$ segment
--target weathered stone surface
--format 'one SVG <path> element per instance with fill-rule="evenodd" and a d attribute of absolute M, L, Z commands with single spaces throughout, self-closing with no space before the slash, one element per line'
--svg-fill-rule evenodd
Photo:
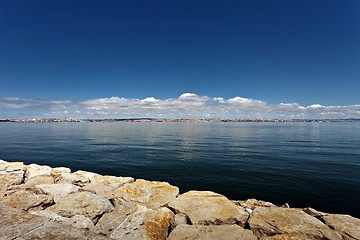
<path fill-rule="evenodd" d="M 35 176 L 47 175 L 47 176 L 51 175 L 51 171 L 52 171 L 51 167 L 47 166 L 43 166 L 36 164 L 29 164 L 31 165 L 27 166 L 25 174 L 25 182 L 32 178 L 37 177 Z"/>
<path fill-rule="evenodd" d="M 234 201 L 236 204 L 246 209 L 250 209 L 252 210 L 256 208 L 257 207 L 275 207 L 277 206 L 272 203 L 260 200 L 254 199 L 247 199 L 249 200 L 241 201 Z"/>
<path fill-rule="evenodd" d="M 125 205 L 116 206 L 114 210 L 108 213 L 105 213 L 99 220 L 96 225 L 96 232 L 101 234 L 108 235 L 112 233 L 122 222 L 124 222 L 127 217 L 138 210 L 138 206 L 134 205 L 125 204 Z"/>
<path fill-rule="evenodd" d="M 322 212 L 321 212 L 309 207 L 305 208 L 303 208 L 303 211 L 310 215 L 314 217 L 319 217 L 327 214 Z"/>
<path fill-rule="evenodd" d="M 213 224 L 238 224 L 244 226 L 248 218 L 249 214 L 243 210 L 234 203 L 229 200 L 224 196 L 213 192 L 207 191 L 190 191 L 181 195 L 171 202 L 170 201 L 169 206 L 179 212 L 185 213 L 190 219 L 193 224 L 206 224 L 204 225 Z"/>
<path fill-rule="evenodd" d="M 135 213 L 131 214 L 111 233 L 110 237 L 116 239 L 126 240 L 139 239 L 148 240 L 163 239 L 165 240 L 167 236 L 169 227 L 173 221 L 174 215 L 168 208 L 160 208 L 155 210 L 146 208 L 148 207 L 141 206 Z"/>
<path fill-rule="evenodd" d="M 110 211 L 114 208 L 109 201 L 102 196 L 98 196 L 92 193 L 88 192 L 77 192 L 68 195 L 63 198 L 58 202 L 54 205 L 45 210 L 48 211 L 54 212 L 64 217 L 71 217 L 77 215 L 83 215 L 89 218 L 94 222 L 96 222 L 98 217 L 102 214 Z"/>
<path fill-rule="evenodd" d="M 53 212 L 47 211 L 34 211 L 30 210 L 29 213 L 35 215 L 45 217 L 49 219 L 50 220 L 60 222 L 69 226 L 76 227 L 76 228 L 85 229 L 93 231 L 94 230 L 94 226 L 90 219 L 82 215 L 76 215 L 70 218 L 64 217 L 63 217 Z"/>
<path fill-rule="evenodd" d="M 252 231 L 257 237 L 261 237 L 277 235 L 284 235 L 268 238 L 271 239 L 294 239 L 289 236 L 303 236 L 307 239 L 318 239 L 341 240 L 341 236 L 317 219 L 307 214 L 301 210 L 296 209 L 273 207 L 257 207 L 252 213 L 248 222 Z"/>
<path fill-rule="evenodd" d="M 132 202 L 138 204 L 153 208 L 155 208 L 167 205 L 169 202 L 175 199 L 179 192 L 178 187 L 173 186 L 168 183 L 164 182 L 147 181 L 145 180 L 139 179 L 134 182 L 129 184 L 128 184 L 114 192 L 114 196 L 123 199 L 128 202 Z"/>
<path fill-rule="evenodd" d="M 173 227 L 175 227 L 182 224 L 187 224 L 188 222 L 188 217 L 183 213 L 179 213 L 175 215 Z"/>
<path fill-rule="evenodd" d="M 66 239 L 67 240 L 104 240 L 109 238 L 89 231 L 68 226 L 57 222 L 49 221 L 37 228 L 24 234 L 14 240 L 35 240 L 41 239 L 62 240 Z"/>
<path fill-rule="evenodd" d="M 36 185 L 45 184 L 53 184 L 54 182 L 54 180 L 52 176 L 41 175 L 39 176 L 32 178 L 25 183 L 20 185 L 14 185 L 9 187 L 8 189 L 11 190 L 18 190 L 22 189 L 26 190 L 27 189 L 31 189 L 35 187 Z"/>
<path fill-rule="evenodd" d="M 56 179 L 57 180 L 56 183 L 68 183 L 76 185 L 82 187 L 86 185 L 91 182 L 91 179 L 95 176 L 99 176 L 101 175 L 97 174 L 91 172 L 83 171 L 80 170 L 73 173 L 67 173 L 67 172 L 59 174 Z"/>
<path fill-rule="evenodd" d="M 0 174 L 0 192 L 3 192 L 7 190 L 10 186 L 17 185 L 21 184 L 23 180 L 24 175 L 24 171 L 20 170 L 21 171 L 15 171 L 9 172 L 1 171 Z"/>
<path fill-rule="evenodd" d="M 71 170 L 69 168 L 63 167 L 55 167 L 57 168 L 53 168 L 51 172 L 51 174 L 54 178 L 56 182 L 58 178 L 62 173 L 71 173 Z"/>
<path fill-rule="evenodd" d="M 36 185 L 35 188 L 39 190 L 41 192 L 52 196 L 54 200 L 55 204 L 56 203 L 61 199 L 70 194 L 78 191 L 79 189 L 79 187 L 72 184 L 65 183 L 63 184 L 44 184 Z"/>
<path fill-rule="evenodd" d="M 104 196 L 106 198 L 112 198 L 114 195 L 114 191 L 119 188 L 126 184 L 134 181 L 134 179 L 130 177 L 125 177 L 105 176 L 95 176 L 91 178 L 91 182 L 84 187 L 83 190 L 90 191 L 98 195 Z"/>
<path fill-rule="evenodd" d="M 235 225 L 223 225 L 217 226 L 213 225 L 209 226 L 199 225 L 189 225 L 181 224 L 174 229 L 171 233 L 167 239 L 170 240 L 186 240 L 184 239 L 209 240 L 217 239 L 226 240 L 257 240 L 257 238 L 250 230 L 246 230 L 239 226 Z"/>
<path fill-rule="evenodd" d="M 42 208 L 42 206 L 51 204 L 53 202 L 53 198 L 51 196 L 43 194 L 39 194 L 35 193 L 32 191 L 23 190 L 20 190 L 16 191 L 9 191 L 4 194 L 0 197 L 0 201 L 9 205 L 16 208 L 28 211 L 31 208 L 38 207 Z"/>
<path fill-rule="evenodd" d="M 0 202 L 0 214 L 1 218 L 0 223 L 0 239 L 4 240 L 9 239 L 15 239 L 23 234 L 36 228 L 44 224 L 48 219 L 36 216 L 29 214 L 24 211 L 12 207 L 6 204 Z"/>
<path fill-rule="evenodd" d="M 15 171 L 23 171 L 25 170 L 25 166 L 23 162 L 7 162 L 3 160 L 1 160 L 0 165 L 0 171 L 4 171 L 8 172 Z"/>
<path fill-rule="evenodd" d="M 342 235 L 345 239 L 356 240 L 360 240 L 360 219 L 358 219 L 348 215 L 336 214 L 330 214 L 332 215 L 327 215 L 322 217 L 326 224 L 334 229 Z"/>

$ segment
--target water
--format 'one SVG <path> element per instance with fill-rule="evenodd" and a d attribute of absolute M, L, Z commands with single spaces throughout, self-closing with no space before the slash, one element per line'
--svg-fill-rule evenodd
<path fill-rule="evenodd" d="M 336 213 L 346 213 L 360 218 L 360 122 L 345 122 L 341 123 L 0 123 L 0 158 L 10 161 L 22 161 L 27 164 L 35 163 L 53 166 L 68 166 L 74 171 L 80 169 L 109 175 L 128 176 L 150 180 L 166 181 L 179 187 L 181 192 L 192 190 L 209 190 L 224 194 L 229 198 L 239 200 L 253 198 L 269 201 L 279 205 L 288 202 L 291 207 L 305 207 L 310 206 L 321 211 Z"/>

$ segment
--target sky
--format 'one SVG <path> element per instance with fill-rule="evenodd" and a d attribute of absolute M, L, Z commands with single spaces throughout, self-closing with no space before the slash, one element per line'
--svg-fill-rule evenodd
<path fill-rule="evenodd" d="M 128 118 L 143 117 L 166 118 L 279 118 L 283 119 L 304 118 L 360 118 L 360 0 L 254 0 L 250 1 L 208 0 L 204 1 L 168 0 L 149 1 L 123 0 L 112 1 L 76 0 L 48 1 L 0 0 L 0 118 Z"/>

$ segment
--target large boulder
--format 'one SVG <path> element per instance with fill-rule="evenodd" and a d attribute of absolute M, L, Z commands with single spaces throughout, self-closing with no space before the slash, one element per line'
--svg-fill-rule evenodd
<path fill-rule="evenodd" d="M 43 166 L 36 164 L 31 164 L 26 167 L 25 178 L 25 182 L 35 177 L 44 175 L 49 176 L 51 175 L 51 171 L 52 171 L 51 167 L 47 166 Z"/>
<path fill-rule="evenodd" d="M 297 209 L 273 207 L 256 207 L 252 213 L 248 222 L 253 233 L 260 238 L 269 237 L 265 239 L 318 239 L 341 240 L 342 237 L 319 220 L 313 217 L 301 210 Z"/>
<path fill-rule="evenodd" d="M 131 177 L 125 177 L 105 176 L 95 176 L 91 178 L 91 182 L 85 186 L 84 185 L 83 190 L 90 191 L 98 195 L 100 195 L 104 197 L 109 199 L 113 197 L 114 195 L 114 191 L 126 184 L 129 183 L 134 182 L 134 179 Z"/>
<path fill-rule="evenodd" d="M 239 224 L 240 226 L 244 226 L 248 218 L 249 214 L 228 199 L 224 196 L 213 192 L 207 191 L 190 191 L 181 195 L 171 202 L 170 202 L 169 206 L 179 212 L 185 213 L 193 224 L 205 224 L 203 225 L 214 224 L 218 225 L 221 224 Z"/>
<path fill-rule="evenodd" d="M 73 173 L 69 173 L 66 169 L 66 171 L 55 174 L 54 173 L 55 177 L 56 183 L 68 183 L 76 185 L 82 187 L 90 183 L 93 177 L 97 176 L 101 176 L 100 175 L 95 173 L 79 170 Z"/>
<path fill-rule="evenodd" d="M 129 240 L 137 239 L 148 240 L 165 240 L 168 234 L 168 230 L 170 226 L 173 221 L 174 215 L 168 208 L 161 208 L 154 210 L 148 208 L 144 206 L 140 206 L 138 210 L 134 213 L 129 215 L 122 223 L 118 225 L 115 229 L 109 236 L 114 239 Z"/>
<path fill-rule="evenodd" d="M 246 230 L 241 227 L 237 225 L 213 225 L 209 226 L 199 225 L 189 225 L 181 224 L 174 229 L 169 236 L 167 240 L 183 240 L 187 239 L 206 240 L 220 239 L 223 240 L 257 240 L 257 238 L 250 230 Z"/>
<path fill-rule="evenodd" d="M 35 208 L 36 207 L 41 209 L 46 206 L 53 203 L 53 199 L 51 196 L 44 194 L 39 194 L 32 191 L 24 190 L 20 190 L 16 191 L 10 191 L 6 192 L 0 197 L 0 201 L 9 205 L 13 207 L 27 211 L 31 208 Z"/>
<path fill-rule="evenodd" d="M 8 190 L 8 188 L 12 186 L 21 184 L 23 180 L 24 176 L 24 171 L 20 170 L 18 171 L 13 171 L 9 172 L 3 171 L 0 172 L 0 192 L 4 192 L 4 191 Z"/>
<path fill-rule="evenodd" d="M 124 201 L 149 207 L 154 208 L 165 206 L 171 201 L 174 200 L 179 193 L 178 187 L 173 186 L 166 182 L 162 182 L 148 181 L 139 179 L 134 182 L 128 184 L 114 192 L 114 197 L 123 199 Z"/>
<path fill-rule="evenodd" d="M 25 170 L 25 166 L 23 162 L 9 162 L 2 160 L 0 160 L 0 171 L 4 171 L 8 172 L 15 171 L 23 171 Z"/>
<path fill-rule="evenodd" d="M 101 196 L 98 196 L 92 193 L 88 192 L 77 192 L 68 195 L 63 198 L 58 202 L 54 205 L 46 209 L 45 211 L 49 211 L 54 212 L 64 217 L 72 217 L 76 215 L 83 215 L 91 219 L 95 223 L 101 215 L 112 210 L 113 206 L 111 205 L 110 201 Z"/>
<path fill-rule="evenodd" d="M 338 214 L 330 214 L 332 215 L 327 215 L 322 217 L 322 218 L 326 224 L 341 234 L 345 239 L 356 240 L 360 240 L 360 219 L 352 217 L 353 216 Z"/>
<path fill-rule="evenodd" d="M 79 190 L 79 187 L 72 184 L 65 183 L 63 184 L 44 184 L 36 185 L 35 188 L 41 192 L 45 194 L 51 195 L 54 199 L 55 204 L 56 203 L 60 200 L 66 196 Z"/>

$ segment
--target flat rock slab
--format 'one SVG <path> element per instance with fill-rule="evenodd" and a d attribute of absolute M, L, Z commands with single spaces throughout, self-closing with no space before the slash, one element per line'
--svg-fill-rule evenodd
<path fill-rule="evenodd" d="M 216 239 L 227 240 L 257 240 L 257 238 L 250 230 L 246 230 L 239 226 L 235 225 L 213 225 L 209 226 L 199 225 L 189 225 L 181 224 L 174 229 L 171 233 L 167 239 L 170 240 L 183 240 L 187 239 L 206 240 L 212 240 Z"/>
<path fill-rule="evenodd" d="M 114 197 L 114 191 L 126 184 L 129 183 L 134 182 L 134 178 L 130 177 L 125 177 L 105 176 L 95 176 L 91 178 L 91 182 L 85 186 L 84 185 L 83 190 L 90 191 L 96 194 L 104 197 L 109 199 L 113 197 Z"/>
<path fill-rule="evenodd" d="M 94 222 L 98 221 L 96 218 L 100 216 L 104 213 L 109 212 L 114 209 L 112 205 L 111 205 L 110 201 L 101 196 L 98 196 L 92 193 L 88 192 L 77 192 L 68 195 L 63 198 L 56 204 L 46 209 L 45 211 L 49 211 L 54 212 L 64 217 L 72 217 L 76 215 L 83 215 L 89 218 Z"/>
<path fill-rule="evenodd" d="M 193 224 L 205 224 L 203 225 L 214 224 L 218 225 L 221 224 L 238 224 L 244 226 L 249 216 L 249 214 L 235 204 L 224 196 L 213 192 L 207 191 L 190 191 L 181 195 L 171 202 L 169 204 L 170 207 L 174 209 L 178 212 L 185 213 Z"/>
<path fill-rule="evenodd" d="M 54 202 L 56 203 L 60 200 L 66 196 L 79 190 L 79 187 L 72 184 L 66 183 L 62 184 L 43 184 L 37 185 L 34 187 L 40 191 L 41 192 L 50 195 L 54 198 Z"/>
<path fill-rule="evenodd" d="M 165 240 L 168 234 L 168 230 L 174 218 L 174 214 L 167 208 L 161 208 L 154 210 L 148 208 L 144 206 L 140 206 L 138 210 L 134 213 L 129 215 L 109 236 L 114 239 L 125 240 L 141 239 L 142 240 Z"/>
<path fill-rule="evenodd" d="M 69 239 L 73 240 L 77 239 L 81 240 L 90 239 L 95 239 L 104 240 L 110 238 L 100 235 L 96 234 L 92 232 L 76 228 L 70 227 L 66 225 L 59 223 L 51 221 L 47 218 L 34 215 L 28 213 L 24 211 L 14 208 L 4 203 L 0 203 L 0 214 L 1 218 L 0 225 L 0 239 L 5 240 L 26 240 L 45 239 Z"/>
<path fill-rule="evenodd" d="M 270 237 L 267 239 L 318 239 L 341 240 L 342 237 L 319 220 L 309 215 L 302 210 L 286 208 L 272 207 L 257 207 L 252 213 L 248 222 L 253 233 L 258 237 Z M 273 236 L 278 235 L 280 236 Z"/>
<path fill-rule="evenodd" d="M 21 171 L 25 170 L 25 166 L 23 162 L 7 162 L 3 160 L 0 160 L 0 171 L 4 171 L 8 172 L 15 171 Z"/>
<path fill-rule="evenodd" d="M 56 183 L 68 183 L 76 185 L 82 187 L 90 183 L 93 177 L 96 176 L 101 176 L 101 175 L 94 173 L 80 170 L 73 173 L 69 173 L 68 171 L 61 172 L 57 174 L 55 174 L 55 177 Z"/>
<path fill-rule="evenodd" d="M 334 229 L 338 232 L 346 239 L 356 240 L 360 240 L 360 219 L 355 218 L 348 215 L 337 214 L 333 214 L 331 215 L 327 215 L 322 217 L 326 224 Z"/>
<path fill-rule="evenodd" d="M 53 203 L 53 199 L 51 196 L 44 194 L 38 194 L 33 192 L 33 191 L 24 190 L 21 190 L 17 191 L 9 191 L 5 193 L 4 193 L 2 197 L 0 197 L 0 201 L 9 205 L 16 208 L 28 211 L 30 208 L 39 207 L 45 206 L 50 204 Z"/>
<path fill-rule="evenodd" d="M 178 187 L 173 186 L 166 182 L 162 182 L 148 181 L 139 179 L 134 182 L 128 184 L 114 192 L 114 196 L 117 198 L 120 198 L 128 202 L 154 208 L 165 206 L 171 201 L 174 200 L 179 193 Z"/>

